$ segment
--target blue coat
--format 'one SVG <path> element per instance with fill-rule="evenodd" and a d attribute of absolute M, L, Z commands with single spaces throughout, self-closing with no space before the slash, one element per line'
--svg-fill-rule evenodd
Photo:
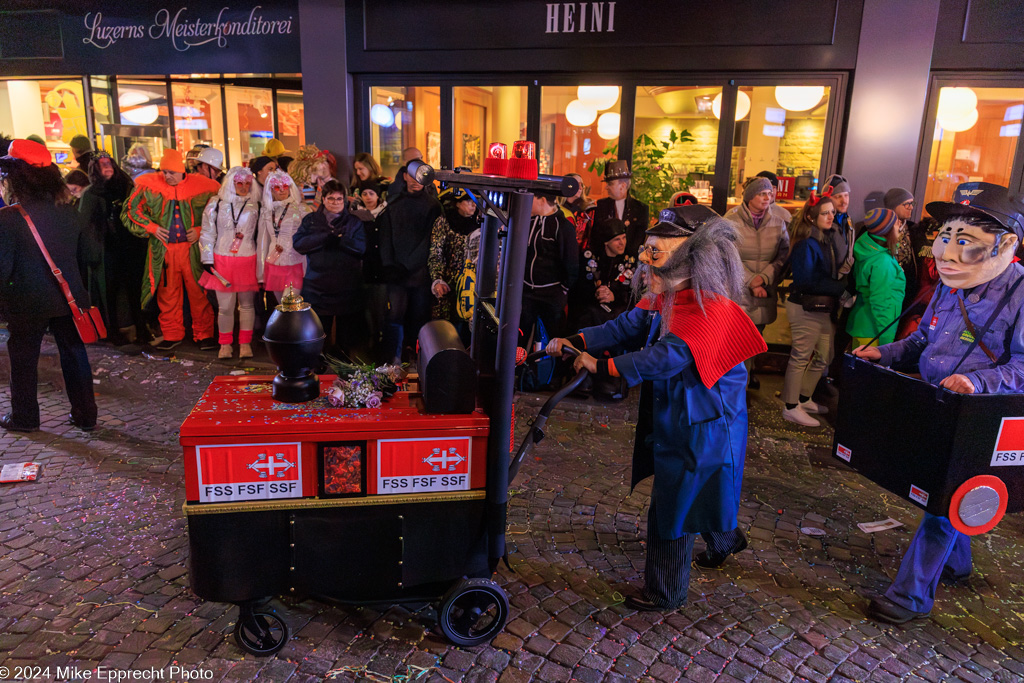
<path fill-rule="evenodd" d="M 687 343 L 671 332 L 658 340 L 661 317 L 657 312 L 635 308 L 602 325 L 580 330 L 588 353 L 615 347 L 634 349 L 613 359 L 617 371 L 633 386 L 643 383 L 633 461 L 632 486 L 654 474 L 653 496 L 658 510 L 659 533 L 663 539 L 676 539 L 687 533 L 733 530 L 736 526 L 747 440 L 746 370 L 742 362 L 727 372 L 708 390 L 701 381 Z"/>
<path fill-rule="evenodd" d="M 918 329 L 905 339 L 878 347 L 881 354 L 879 364 L 904 366 L 917 364 L 923 380 L 936 385 L 950 375 L 969 347 L 972 340 L 957 302 L 958 297 L 964 297 L 966 311 L 975 328 L 979 330 L 986 324 L 993 311 L 1014 283 L 1024 276 L 1024 267 L 1013 262 L 996 278 L 969 291 L 954 292 L 947 286 L 940 283 L 923 315 Z M 957 372 L 966 376 L 975 387 L 977 393 L 995 394 L 1024 392 L 1024 287 L 1022 283 L 982 339 L 999 361 L 994 365 L 980 347 L 976 346 Z"/>

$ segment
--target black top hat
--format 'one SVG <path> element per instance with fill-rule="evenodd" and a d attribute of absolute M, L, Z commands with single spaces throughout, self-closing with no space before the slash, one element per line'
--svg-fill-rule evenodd
<path fill-rule="evenodd" d="M 617 160 L 615 161 L 610 161 L 605 165 L 603 181 L 606 182 L 619 179 L 626 179 L 633 178 L 629 168 L 628 162 L 624 160 Z"/>
<path fill-rule="evenodd" d="M 997 223 L 1007 230 L 1016 234 L 1019 240 L 1024 241 L 1024 200 L 1020 197 L 1010 195 L 1006 187 L 984 182 L 969 182 L 958 185 L 951 202 L 930 202 L 926 208 L 931 215 L 940 221 L 959 216 L 983 218 Z"/>
<path fill-rule="evenodd" d="M 659 222 L 646 231 L 646 235 L 664 237 L 689 237 L 710 219 L 719 217 L 719 215 L 707 206 L 697 204 L 672 207 L 662 210 L 659 214 Z"/>

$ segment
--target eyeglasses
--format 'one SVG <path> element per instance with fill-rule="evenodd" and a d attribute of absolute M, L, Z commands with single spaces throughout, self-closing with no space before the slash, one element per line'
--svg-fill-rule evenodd
<path fill-rule="evenodd" d="M 652 245 L 648 245 L 644 244 L 639 249 L 639 256 L 642 257 L 646 255 L 648 259 L 652 261 L 657 259 L 661 255 L 671 253 L 667 250 L 658 249 Z"/>
<path fill-rule="evenodd" d="M 832 211 L 824 210 L 826 211 L 820 211 L 819 216 L 823 215 L 826 216 L 834 216 L 838 213 L 834 210 L 830 210 Z"/>
<path fill-rule="evenodd" d="M 328 196 L 323 199 L 324 202 L 339 203 L 344 202 L 345 198 L 340 196 L 336 196 L 332 195 L 333 196 Z"/>
<path fill-rule="evenodd" d="M 915 206 L 915 202 L 912 200 L 900 204 L 904 208 L 912 208 Z"/>

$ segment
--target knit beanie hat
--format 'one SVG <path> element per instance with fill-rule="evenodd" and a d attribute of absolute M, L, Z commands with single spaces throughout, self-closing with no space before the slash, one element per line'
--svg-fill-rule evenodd
<path fill-rule="evenodd" d="M 271 163 L 276 163 L 276 161 L 267 156 L 259 156 L 250 160 L 248 167 L 254 175 L 256 174 L 267 165 Z"/>
<path fill-rule="evenodd" d="M 894 228 L 896 221 L 896 215 L 892 210 L 888 209 L 875 208 L 871 210 L 866 214 L 863 225 L 867 232 L 880 237 L 886 236 Z"/>
<path fill-rule="evenodd" d="M 842 175 L 834 174 L 825 181 L 824 188 L 833 187 L 833 195 L 845 193 L 849 193 L 851 190 L 848 182 Z"/>
<path fill-rule="evenodd" d="M 771 192 L 773 188 L 771 182 L 768 178 L 755 176 L 747 181 L 744 187 L 743 194 L 743 204 L 747 203 L 760 193 L 766 191 Z"/>
<path fill-rule="evenodd" d="M 766 178 L 771 181 L 772 185 L 778 187 L 778 177 L 775 173 L 765 170 L 758 173 L 756 177 L 761 177 Z"/>
<path fill-rule="evenodd" d="M 76 135 L 70 141 L 69 145 L 76 154 L 80 154 L 91 150 L 92 146 L 89 138 L 83 135 Z"/>
<path fill-rule="evenodd" d="M 908 201 L 912 201 L 914 197 L 912 193 L 906 189 L 899 187 L 893 187 L 884 196 L 883 201 L 885 208 L 893 210 L 897 207 Z"/>
<path fill-rule="evenodd" d="M 159 167 L 161 171 L 168 171 L 180 173 L 185 173 L 185 166 L 181 155 L 179 151 L 173 148 L 165 148 L 160 163 Z"/>

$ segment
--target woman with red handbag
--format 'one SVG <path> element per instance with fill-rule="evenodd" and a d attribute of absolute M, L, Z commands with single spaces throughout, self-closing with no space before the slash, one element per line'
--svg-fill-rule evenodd
<path fill-rule="evenodd" d="M 75 209 L 63 202 L 68 190 L 46 146 L 20 138 L 12 142 L 8 155 L 0 158 L 0 183 L 5 201 L 13 205 L 0 210 L 0 307 L 8 323 L 9 337 L 11 412 L 0 418 L 0 426 L 7 430 L 29 432 L 38 429 L 40 422 L 37 394 L 37 368 L 43 334 L 49 329 L 56 341 L 71 409 L 70 422 L 86 432 L 96 426 L 97 411 L 88 356 L 69 303 L 85 311 L 74 310 L 85 324 L 91 324 L 87 295 L 82 280 L 78 260 L 82 252 L 80 219 Z"/>

